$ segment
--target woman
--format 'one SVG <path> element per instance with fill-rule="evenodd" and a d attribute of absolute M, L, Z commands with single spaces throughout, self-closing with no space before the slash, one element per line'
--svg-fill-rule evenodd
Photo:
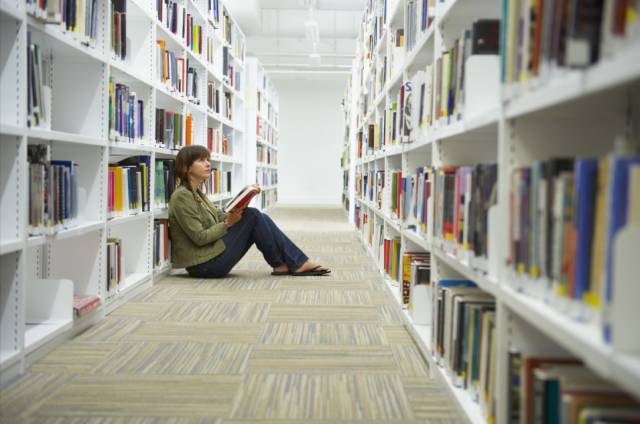
<path fill-rule="evenodd" d="M 169 215 L 173 266 L 177 268 L 186 268 L 190 276 L 200 278 L 218 278 L 227 275 L 254 243 L 262 253 L 265 259 L 273 269 L 272 275 L 292 275 L 297 276 L 324 275 L 331 273 L 329 269 L 308 261 L 308 257 L 282 232 L 268 216 L 253 208 L 223 212 L 213 205 L 199 189 L 201 185 L 210 175 L 209 151 L 203 146 L 193 145 L 182 148 L 176 158 L 174 170 L 179 185 L 171 196 L 169 207 Z"/>

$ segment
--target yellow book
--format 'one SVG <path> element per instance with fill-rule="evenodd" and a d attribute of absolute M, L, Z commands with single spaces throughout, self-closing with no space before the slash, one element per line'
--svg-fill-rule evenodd
<path fill-rule="evenodd" d="M 595 208 L 594 231 L 592 249 L 591 263 L 590 288 L 588 292 L 584 294 L 584 301 L 593 307 L 599 309 L 601 305 L 602 283 L 604 268 L 606 239 L 608 216 L 608 189 L 609 157 L 599 159 L 597 182 L 596 203 Z"/>
<path fill-rule="evenodd" d="M 114 167 L 114 211 L 117 213 L 122 212 L 123 208 L 123 204 L 122 200 L 123 196 L 123 172 L 122 174 L 123 169 L 120 167 Z"/>

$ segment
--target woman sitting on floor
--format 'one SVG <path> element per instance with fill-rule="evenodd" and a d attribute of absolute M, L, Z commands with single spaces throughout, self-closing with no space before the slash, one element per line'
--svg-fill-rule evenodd
<path fill-rule="evenodd" d="M 169 216 L 173 267 L 178 268 L 186 268 L 190 276 L 200 278 L 218 278 L 227 275 L 254 243 L 262 253 L 266 261 L 273 269 L 272 275 L 290 275 L 297 276 L 324 275 L 331 273 L 329 269 L 308 261 L 308 257 L 277 227 L 270 217 L 254 208 L 235 209 L 225 213 L 211 203 L 198 187 L 210 176 L 210 153 L 204 146 L 192 145 L 180 149 L 175 161 L 175 174 L 179 185 L 171 196 L 169 207 Z"/>

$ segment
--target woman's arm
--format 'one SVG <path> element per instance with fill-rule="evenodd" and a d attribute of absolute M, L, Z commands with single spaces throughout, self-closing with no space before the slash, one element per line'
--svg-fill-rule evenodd
<path fill-rule="evenodd" d="M 191 193 L 185 192 L 171 202 L 170 207 L 173 208 L 173 215 L 181 228 L 196 246 L 203 246 L 212 243 L 221 238 L 227 233 L 228 226 L 225 222 L 221 222 L 206 229 L 202 224 L 200 212 L 198 206 Z"/>

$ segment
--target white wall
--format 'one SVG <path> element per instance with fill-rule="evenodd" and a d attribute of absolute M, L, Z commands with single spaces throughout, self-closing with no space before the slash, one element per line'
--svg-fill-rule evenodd
<path fill-rule="evenodd" d="M 346 79 L 320 80 L 279 79 L 274 81 L 279 94 L 280 124 L 278 179 L 278 203 L 286 204 L 340 205 L 341 200 L 341 180 L 340 157 L 342 145 L 342 114 L 340 105 L 346 84 Z"/>

